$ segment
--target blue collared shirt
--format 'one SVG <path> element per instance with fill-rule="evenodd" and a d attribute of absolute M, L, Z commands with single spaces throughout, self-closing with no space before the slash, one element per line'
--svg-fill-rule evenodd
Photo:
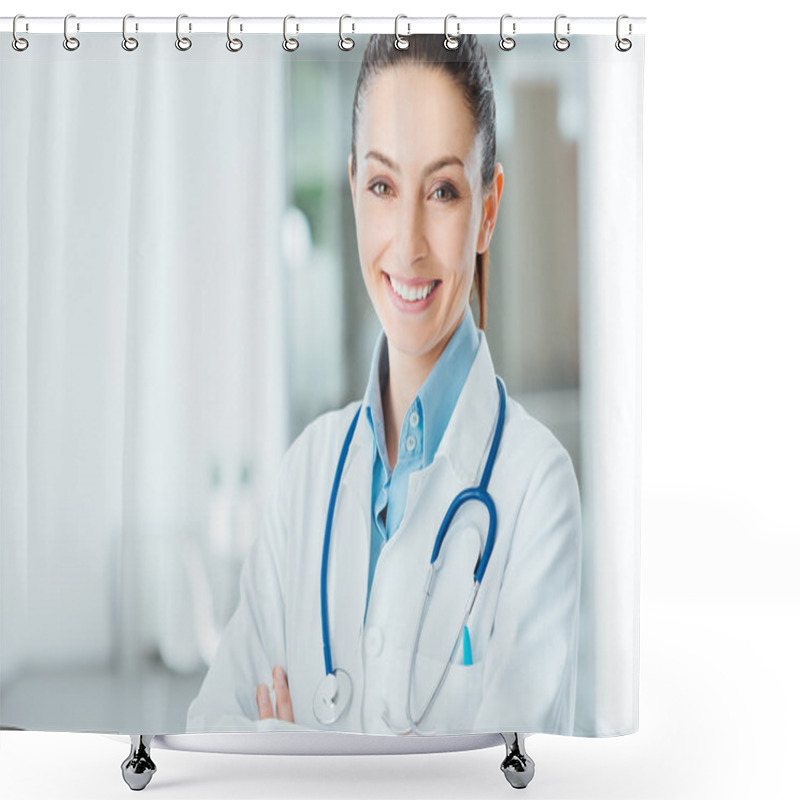
<path fill-rule="evenodd" d="M 397 460 L 393 471 L 390 467 L 386 446 L 382 398 L 389 372 L 386 334 L 381 331 L 374 349 L 365 399 L 365 412 L 373 433 L 373 472 L 371 506 L 371 541 L 367 601 L 368 605 L 375 568 L 381 549 L 398 527 L 404 514 L 409 476 L 413 471 L 427 467 L 433 459 L 479 348 L 480 340 L 471 310 L 468 306 L 464 317 L 408 409 L 401 428 Z"/>

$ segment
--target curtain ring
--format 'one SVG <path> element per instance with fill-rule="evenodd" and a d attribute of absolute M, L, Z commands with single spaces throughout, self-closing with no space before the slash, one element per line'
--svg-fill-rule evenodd
<path fill-rule="evenodd" d="M 456 30 L 456 36 L 454 37 L 448 33 L 448 21 L 452 18 L 457 18 L 456 14 L 449 14 L 445 17 L 444 28 L 445 36 L 444 43 L 444 47 L 449 50 L 454 50 L 458 48 L 459 44 L 459 39 L 457 38 L 460 33 L 460 22 L 457 21 Z"/>
<path fill-rule="evenodd" d="M 399 34 L 399 19 L 407 19 L 407 16 L 400 14 L 395 19 L 395 40 L 394 45 L 397 50 L 404 50 L 408 49 L 410 42 L 409 44 L 409 39 Z M 410 35 L 410 24 L 407 23 L 408 28 L 407 35 Z"/>
<path fill-rule="evenodd" d="M 287 33 L 287 24 L 289 19 L 295 19 L 297 18 L 291 15 L 287 15 L 284 19 L 283 33 L 284 39 L 282 45 L 285 50 L 291 52 L 297 50 L 299 46 L 299 41 L 294 38 L 288 38 Z M 299 24 L 296 24 L 296 31 L 299 32 Z"/>
<path fill-rule="evenodd" d="M 63 45 L 66 50 L 73 51 L 79 47 L 80 41 L 75 37 L 68 36 L 68 20 L 77 16 L 71 13 L 65 16 L 64 21 L 64 40 Z"/>
<path fill-rule="evenodd" d="M 127 24 L 127 20 L 135 16 L 131 14 L 127 14 L 123 17 L 122 26 L 122 41 L 121 45 L 124 50 L 131 52 L 138 48 L 138 41 L 135 37 L 128 37 L 126 28 Z"/>
<path fill-rule="evenodd" d="M 28 48 L 29 44 L 27 39 L 18 36 L 17 31 L 17 20 L 21 18 L 25 18 L 23 14 L 18 14 L 13 18 L 12 29 L 12 46 L 17 52 L 22 52 Z"/>
<path fill-rule="evenodd" d="M 226 47 L 231 52 L 237 52 L 241 50 L 243 46 L 241 39 L 231 37 L 231 21 L 234 19 L 239 19 L 238 15 L 232 15 L 228 17 L 227 26 L 227 38 Z"/>
<path fill-rule="evenodd" d="M 555 38 L 553 47 L 558 51 L 562 52 L 568 49 L 570 45 L 569 38 L 559 36 L 558 29 L 558 23 L 560 19 L 565 19 L 568 17 L 563 14 L 556 15 L 554 26 L 554 34 Z M 570 23 L 567 21 L 567 36 L 570 32 Z"/>
<path fill-rule="evenodd" d="M 186 51 L 192 47 L 192 40 L 188 37 L 181 36 L 180 29 L 180 20 L 189 16 L 186 14 L 179 14 L 176 19 L 176 40 L 175 44 L 176 48 L 182 51 Z M 191 23 L 189 29 L 191 32 Z"/>
<path fill-rule="evenodd" d="M 340 17 L 339 24 L 339 40 L 338 45 L 341 50 L 348 51 L 354 47 L 355 43 L 353 39 L 344 37 L 343 32 L 343 23 L 345 19 L 352 19 L 351 15 L 345 14 Z M 351 26 L 351 32 L 354 32 L 354 23 Z"/>
<path fill-rule="evenodd" d="M 632 43 L 630 39 L 620 37 L 620 22 L 624 19 L 628 19 L 628 15 L 621 15 L 617 18 L 616 25 L 616 39 L 615 46 L 618 51 L 622 52 L 626 52 L 630 50 L 632 46 Z M 629 36 L 632 32 L 632 27 L 630 23 L 628 24 L 629 32 Z"/>
<path fill-rule="evenodd" d="M 504 23 L 507 18 L 512 18 L 512 14 L 505 14 L 501 16 L 500 25 L 500 41 L 499 45 L 501 49 L 508 51 L 512 50 L 516 44 L 515 39 L 510 36 L 506 36 L 504 33 Z M 516 34 L 516 23 L 512 21 L 512 33 Z"/>

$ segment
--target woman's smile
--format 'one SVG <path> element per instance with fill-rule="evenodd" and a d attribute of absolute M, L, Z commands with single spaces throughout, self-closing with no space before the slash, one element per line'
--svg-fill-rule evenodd
<path fill-rule="evenodd" d="M 422 278 L 408 279 L 393 276 L 383 271 L 383 282 L 396 308 L 405 313 L 419 313 L 430 307 L 434 300 L 438 288 L 442 280 L 434 279 L 430 280 Z"/>

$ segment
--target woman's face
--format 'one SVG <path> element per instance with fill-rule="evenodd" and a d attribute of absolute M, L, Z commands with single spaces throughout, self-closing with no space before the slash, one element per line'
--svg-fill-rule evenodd
<path fill-rule="evenodd" d="M 445 73 L 423 66 L 413 65 L 387 68 L 372 78 L 364 97 L 356 144 L 358 174 L 354 176 L 350 159 L 350 178 L 361 267 L 365 285 L 391 347 L 410 356 L 439 355 L 467 309 L 477 254 L 488 248 L 502 189 L 502 166 L 496 165 L 492 190 L 483 193 L 480 176 L 480 141 L 475 138 L 473 119 L 458 87 Z"/>

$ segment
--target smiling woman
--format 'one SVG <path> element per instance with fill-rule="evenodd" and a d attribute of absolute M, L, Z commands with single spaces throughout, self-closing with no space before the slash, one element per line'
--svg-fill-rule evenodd
<path fill-rule="evenodd" d="M 374 35 L 366 47 L 355 91 L 348 170 L 362 280 L 381 326 L 363 399 L 315 419 L 297 438 L 285 456 L 264 531 L 248 556 L 241 581 L 241 599 L 188 716 L 187 731 L 243 729 L 249 719 L 267 727 L 323 727 L 375 733 L 574 732 L 581 561 L 581 514 L 577 482 L 570 457 L 555 436 L 506 393 L 504 382 L 496 375 L 485 334 L 489 246 L 498 218 L 505 177 L 502 165 L 495 161 L 495 97 L 485 52 L 474 36 L 461 36 L 458 49 L 446 50 L 438 36 L 414 35 L 407 50 L 396 50 L 393 36 Z M 469 304 L 476 293 L 481 316 L 477 327 Z"/>
<path fill-rule="evenodd" d="M 498 212 L 503 183 L 502 165 L 493 165 L 490 182 L 484 187 L 484 150 L 495 156 L 464 100 L 464 89 L 433 61 L 415 63 L 412 52 L 377 73 L 364 67 L 356 92 L 354 136 L 349 168 L 363 280 L 387 338 L 390 369 L 384 405 L 390 466 L 394 467 L 401 421 L 419 387 L 424 383 L 466 313 L 473 285 L 477 285 L 484 310 L 485 275 L 482 256 L 487 252 Z M 396 97 L 424 98 L 419 104 L 399 105 Z M 439 59 L 438 42 L 431 42 L 437 50 L 428 56 Z"/>

